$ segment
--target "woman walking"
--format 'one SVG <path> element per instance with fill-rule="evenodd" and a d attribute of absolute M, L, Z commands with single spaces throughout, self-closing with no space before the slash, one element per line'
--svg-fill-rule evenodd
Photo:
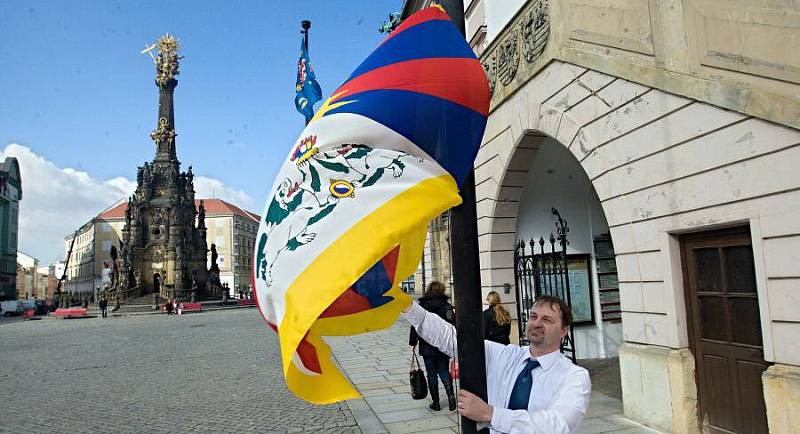
<path fill-rule="evenodd" d="M 456 401 L 453 389 L 453 382 L 449 372 L 449 357 L 417 336 L 416 330 L 412 327 L 410 331 L 409 345 L 413 348 L 419 343 L 419 353 L 423 358 L 427 374 L 427 379 L 432 403 L 429 407 L 433 410 L 437 411 L 441 410 L 439 399 L 439 393 L 437 376 L 441 379 L 447 395 L 449 411 L 453 411 L 456 407 Z M 431 312 L 435 313 L 448 322 L 455 325 L 455 319 L 453 307 L 448 301 L 449 297 L 444 294 L 445 288 L 440 281 L 432 281 L 423 296 L 418 301 L 419 305 Z"/>
<path fill-rule="evenodd" d="M 511 320 L 509 312 L 501 305 L 501 300 L 499 294 L 492 290 L 487 296 L 487 301 L 489 306 L 483 313 L 484 339 L 499 343 L 507 346 L 510 342 L 509 338 L 511 326 Z"/>

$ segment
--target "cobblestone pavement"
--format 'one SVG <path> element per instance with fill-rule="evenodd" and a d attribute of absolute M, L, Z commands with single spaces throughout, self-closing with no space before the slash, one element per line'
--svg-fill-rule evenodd
<path fill-rule="evenodd" d="M 146 433 L 203 432 L 308 432 L 361 433 L 347 403 L 315 407 L 296 398 L 287 390 L 281 371 L 276 335 L 266 327 L 255 308 L 174 316 L 150 315 L 103 319 L 54 320 L 48 319 L 38 321 L 0 320 L 0 432 L 40 433 L 69 432 L 142 432 Z"/>
<path fill-rule="evenodd" d="M 402 319 L 388 330 L 356 336 L 329 338 L 337 362 L 362 394 L 364 398 L 327 406 L 314 406 L 298 399 L 288 392 L 281 372 L 277 338 L 265 325 L 254 308 L 176 316 L 144 315 L 102 319 L 24 321 L 20 319 L 0 319 L 0 390 L 4 397 L 0 407 L 0 432 L 38 433 L 71 432 L 142 432 L 146 433 L 227 432 L 291 433 L 300 432 L 348 433 L 458 433 L 458 414 L 445 410 L 434 412 L 428 408 L 429 400 L 411 400 L 408 383 L 408 323 Z M 651 433 L 655 432 L 623 417 L 620 400 L 597 391 L 592 394 L 590 407 L 578 433 Z M 616 369 L 616 360 L 594 361 L 590 369 L 595 384 L 601 385 L 610 370 Z"/>

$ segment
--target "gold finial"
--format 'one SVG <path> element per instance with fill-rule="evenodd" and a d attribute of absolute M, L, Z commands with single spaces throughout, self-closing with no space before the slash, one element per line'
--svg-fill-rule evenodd
<path fill-rule="evenodd" d="M 177 55 L 180 44 L 178 40 L 175 36 L 168 34 L 164 34 L 155 44 L 149 45 L 140 53 L 143 54 L 148 53 L 156 66 L 156 82 L 159 87 L 163 87 L 179 73 L 179 60 L 184 57 Z M 152 52 L 156 48 L 158 48 L 158 55 L 154 56 Z"/>

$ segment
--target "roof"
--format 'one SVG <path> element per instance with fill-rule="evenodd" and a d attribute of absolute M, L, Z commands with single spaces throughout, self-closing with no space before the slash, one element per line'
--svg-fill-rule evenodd
<path fill-rule="evenodd" d="M 195 207 L 198 208 L 201 200 L 204 201 L 204 205 L 207 217 L 222 215 L 239 215 L 257 222 L 260 221 L 260 216 L 256 214 L 229 203 L 220 199 L 195 199 Z M 105 210 L 98 215 L 97 219 L 107 220 L 124 218 L 124 214 L 127 207 L 127 201 L 120 201 L 122 202 Z"/>

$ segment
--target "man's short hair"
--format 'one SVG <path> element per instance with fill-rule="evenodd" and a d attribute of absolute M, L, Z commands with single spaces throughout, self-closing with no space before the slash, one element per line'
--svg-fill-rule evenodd
<path fill-rule="evenodd" d="M 568 327 L 572 322 L 572 313 L 571 309 L 561 298 L 550 295 L 542 295 L 535 298 L 533 305 L 546 304 L 553 310 L 557 306 L 561 314 L 562 327 Z"/>

